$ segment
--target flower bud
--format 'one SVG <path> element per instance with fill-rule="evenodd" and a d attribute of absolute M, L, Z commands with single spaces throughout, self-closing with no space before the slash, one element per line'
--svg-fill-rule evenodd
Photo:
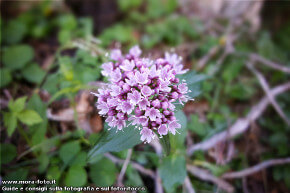
<path fill-rule="evenodd" d="M 162 109 L 167 109 L 168 107 L 168 102 L 166 101 L 164 102 L 162 102 L 161 105 Z"/>
<path fill-rule="evenodd" d="M 170 115 L 170 111 L 166 110 L 162 112 L 164 113 L 163 114 L 166 116 Z"/>
<path fill-rule="evenodd" d="M 151 103 L 153 107 L 157 108 L 158 110 L 160 107 L 160 101 L 158 99 L 154 99 L 156 100 L 152 101 L 152 103 Z"/>
<path fill-rule="evenodd" d="M 173 99 L 177 99 L 179 95 L 177 92 L 173 92 L 171 96 Z"/>
<path fill-rule="evenodd" d="M 135 114 L 136 116 L 140 116 L 144 113 L 137 107 L 135 110 Z"/>

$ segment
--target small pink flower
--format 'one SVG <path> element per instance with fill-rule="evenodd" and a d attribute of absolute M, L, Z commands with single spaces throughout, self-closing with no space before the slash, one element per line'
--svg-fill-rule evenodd
<path fill-rule="evenodd" d="M 110 94 L 113 96 L 118 96 L 121 92 L 121 88 L 117 85 L 113 85 L 111 86 L 111 90 Z"/>
<path fill-rule="evenodd" d="M 159 111 L 159 110 L 156 109 L 152 107 L 152 108 L 146 110 L 145 115 L 146 116 L 148 116 L 149 117 L 151 121 L 156 121 L 156 118 L 161 117 L 161 115 Z"/>
<path fill-rule="evenodd" d="M 148 100 L 144 98 L 145 99 L 143 99 L 139 102 L 139 106 L 140 110 L 145 110 L 148 108 L 146 107 L 150 105 L 150 104 Z"/>
<path fill-rule="evenodd" d="M 170 102 L 168 103 L 169 107 L 168 108 L 172 111 L 176 110 L 175 109 L 175 105 Z"/>
<path fill-rule="evenodd" d="M 176 131 L 177 128 L 181 128 L 181 125 L 180 124 L 175 121 L 177 120 L 175 120 L 173 121 L 168 124 L 168 128 L 170 132 L 174 135 L 175 135 Z"/>
<path fill-rule="evenodd" d="M 184 101 L 185 103 L 190 99 L 186 96 L 184 95 L 180 95 L 182 96 L 179 96 L 179 100 L 180 104 L 183 104 Z"/>
<path fill-rule="evenodd" d="M 161 135 L 167 135 L 168 131 L 167 126 L 164 124 L 162 124 L 158 129 L 158 133 Z"/>
<path fill-rule="evenodd" d="M 148 122 L 148 118 L 144 116 L 142 116 L 138 118 L 138 123 L 142 125 L 142 126 L 146 126 Z"/>
<path fill-rule="evenodd" d="M 183 84 L 179 84 L 178 87 L 180 93 L 185 94 L 188 92 L 188 88 L 186 83 L 181 83 Z"/>
<path fill-rule="evenodd" d="M 162 110 L 163 109 L 167 109 L 169 106 L 168 102 L 165 101 L 161 103 Z"/>
<path fill-rule="evenodd" d="M 156 65 L 154 65 L 150 68 L 149 75 L 150 77 L 155 78 L 153 77 L 158 77 L 160 74 L 160 70 L 156 70 Z"/>
<path fill-rule="evenodd" d="M 176 74 L 183 74 L 187 72 L 188 70 L 189 69 L 184 69 L 183 71 L 183 65 L 181 64 L 174 66 L 174 71 L 175 69 Z"/>
<path fill-rule="evenodd" d="M 119 120 L 115 120 L 115 127 L 116 125 L 118 130 L 122 130 L 126 125 L 126 122 L 124 120 L 118 119 Z"/>
<path fill-rule="evenodd" d="M 138 70 L 135 74 L 135 78 L 137 82 L 137 83 L 142 84 L 146 84 L 148 81 L 148 77 L 147 73 L 143 73 L 141 74 Z"/>
<path fill-rule="evenodd" d="M 126 60 L 125 59 L 120 67 L 122 70 L 127 71 L 132 71 L 135 66 L 135 64 L 133 60 L 132 61 Z"/>
<path fill-rule="evenodd" d="M 129 50 L 130 55 L 131 55 L 137 58 L 138 57 L 140 56 L 142 52 L 138 45 L 137 45 L 133 47 Z"/>
<path fill-rule="evenodd" d="M 117 106 L 119 102 L 117 98 L 113 98 L 106 100 L 108 101 L 107 104 L 111 107 Z"/>
<path fill-rule="evenodd" d="M 107 122 L 110 127 L 115 127 L 115 117 L 113 116 L 108 116 L 108 118 L 104 121 Z"/>
<path fill-rule="evenodd" d="M 143 86 L 142 90 L 141 88 L 141 93 L 146 97 L 150 96 L 152 93 L 152 91 L 149 86 Z"/>
<path fill-rule="evenodd" d="M 104 103 L 99 103 L 101 104 L 97 105 L 98 106 L 96 107 L 102 111 L 99 111 L 100 116 L 101 115 L 105 115 L 107 112 L 108 114 L 109 108 L 107 104 L 103 102 Z"/>
<path fill-rule="evenodd" d="M 113 63 L 112 62 L 108 62 L 108 63 L 101 64 L 103 65 L 101 66 L 103 70 L 101 72 L 103 76 L 108 76 L 112 73 L 113 69 Z"/>
<path fill-rule="evenodd" d="M 177 99 L 179 95 L 178 94 L 177 92 L 173 92 L 171 96 L 172 98 L 173 99 Z"/>
<path fill-rule="evenodd" d="M 151 139 L 154 139 L 155 136 L 153 132 L 153 131 L 145 127 L 144 126 L 140 133 L 141 135 L 141 140 L 149 143 L 153 140 Z"/>
<path fill-rule="evenodd" d="M 171 90 L 171 88 L 169 86 L 170 82 L 169 81 L 165 81 L 161 80 L 160 82 L 159 89 L 162 91 L 166 92 L 170 92 Z"/>
<path fill-rule="evenodd" d="M 128 98 L 133 105 L 136 105 L 141 99 L 141 94 L 137 91 L 136 90 L 131 93 L 128 93 Z"/>
<path fill-rule="evenodd" d="M 169 54 L 167 51 L 165 54 L 165 60 L 169 62 L 170 64 L 174 66 L 175 65 L 177 65 L 181 63 L 182 59 L 181 57 L 180 57 L 176 54 Z"/>
<path fill-rule="evenodd" d="M 122 59 L 122 54 L 120 50 L 119 49 L 115 49 L 113 50 L 112 50 L 110 54 L 110 58 L 113 60 L 116 60 L 117 61 Z"/>
<path fill-rule="evenodd" d="M 136 80 L 135 76 L 130 75 L 129 74 L 127 79 L 125 79 L 125 80 L 128 85 L 133 86 L 137 83 Z"/>
<path fill-rule="evenodd" d="M 132 121 L 132 125 L 136 125 L 139 124 L 138 118 L 139 120 L 139 118 L 133 115 L 134 116 L 129 117 L 128 121 Z"/>
<path fill-rule="evenodd" d="M 124 101 L 122 104 L 121 108 L 124 113 L 130 114 L 133 110 L 134 107 L 133 106 L 130 102 Z"/>
<path fill-rule="evenodd" d="M 111 81 L 113 82 L 117 82 L 121 80 L 122 76 L 121 72 L 119 68 L 118 68 L 112 72 L 111 75 Z"/>
<path fill-rule="evenodd" d="M 153 100 L 151 104 L 152 104 L 152 106 L 156 108 L 160 108 L 160 100 L 156 99 L 154 100 Z"/>

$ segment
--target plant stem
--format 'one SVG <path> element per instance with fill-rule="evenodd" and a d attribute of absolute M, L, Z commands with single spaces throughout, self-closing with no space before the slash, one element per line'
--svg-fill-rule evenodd
<path fill-rule="evenodd" d="M 163 136 L 161 139 L 160 137 L 160 142 L 162 146 L 164 151 L 163 151 L 165 156 L 168 156 L 170 154 L 171 150 L 170 140 L 169 135 L 167 135 Z"/>

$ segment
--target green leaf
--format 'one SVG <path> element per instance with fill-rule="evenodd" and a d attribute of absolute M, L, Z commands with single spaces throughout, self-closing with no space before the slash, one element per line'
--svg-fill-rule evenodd
<path fill-rule="evenodd" d="M 75 31 L 75 36 L 77 37 L 86 38 L 84 39 L 89 38 L 92 36 L 93 32 L 93 23 L 92 18 L 80 18 L 78 19 L 79 25 L 78 30 Z"/>
<path fill-rule="evenodd" d="M 47 35 L 48 35 L 50 29 L 49 29 L 50 27 L 48 23 L 49 22 L 44 21 L 40 23 L 39 23 L 36 25 L 32 26 L 32 28 L 30 32 L 32 37 L 36 38 L 38 39 L 43 38 Z"/>
<path fill-rule="evenodd" d="M 46 153 L 42 153 L 39 157 L 38 155 L 38 159 L 37 157 L 39 164 L 38 169 L 39 173 L 43 173 L 47 171 L 46 170 L 48 166 L 50 161 L 48 155 Z"/>
<path fill-rule="evenodd" d="M 144 186 L 142 179 L 136 169 L 135 169 L 130 165 L 132 164 L 129 164 L 127 169 L 126 171 L 126 175 L 127 179 L 125 183 L 127 183 L 124 185 L 131 186 Z"/>
<path fill-rule="evenodd" d="M 63 15 L 58 18 L 58 24 L 61 28 L 62 29 L 70 30 L 70 31 L 75 29 L 77 26 L 77 21 L 75 17 L 73 16 L 75 15 L 71 15 L 67 14 L 68 15 Z"/>
<path fill-rule="evenodd" d="M 65 79 L 70 81 L 71 80 L 74 78 L 73 68 L 72 63 L 70 58 L 66 56 L 59 58 L 60 68 L 61 73 L 64 75 Z"/>
<path fill-rule="evenodd" d="M 105 158 L 102 158 L 101 160 L 97 162 L 90 166 L 89 171 L 89 175 L 95 186 L 98 186 L 103 187 L 113 185 L 116 179 L 117 169 L 115 164 L 109 160 Z"/>
<path fill-rule="evenodd" d="M 7 132 L 8 136 L 12 136 L 12 135 L 16 128 L 17 124 L 17 119 L 16 115 L 15 115 L 12 113 L 4 113 L 4 124 L 7 129 Z"/>
<path fill-rule="evenodd" d="M 180 133 L 175 135 L 170 135 L 170 142 L 172 149 L 171 151 L 174 153 L 178 153 L 178 151 L 184 153 L 185 151 L 185 140 L 187 133 L 187 119 L 183 111 L 181 110 L 180 110 L 175 113 L 176 120 L 177 119 L 179 124 L 181 124 L 181 128 L 176 131 Z"/>
<path fill-rule="evenodd" d="M 262 32 L 258 39 L 256 44 L 257 48 L 259 54 L 267 58 L 272 60 L 285 61 L 285 57 L 286 58 L 282 51 L 277 47 L 273 41 L 270 33 L 268 32 Z"/>
<path fill-rule="evenodd" d="M 188 128 L 196 134 L 201 137 L 203 137 L 207 134 L 207 130 L 205 126 L 199 121 L 199 117 L 196 115 L 192 115 L 191 118 L 191 120 L 189 124 Z"/>
<path fill-rule="evenodd" d="M 7 25 L 3 28 L 2 38 L 4 42 L 8 44 L 12 44 L 19 43 L 24 37 L 26 35 L 27 29 L 26 25 L 22 22 L 16 19 L 9 21 Z"/>
<path fill-rule="evenodd" d="M 3 179 L 9 181 L 7 180 L 12 181 L 10 180 L 16 181 L 14 180 L 19 181 L 21 181 L 26 180 L 28 173 L 28 169 L 24 168 L 20 168 L 20 169 L 15 170 L 8 173 L 7 174 Z M 24 185 L 18 184 L 15 184 L 11 185 L 6 185 L 6 187 L 17 187 L 19 188 L 23 186 Z M 4 193 L 19 193 L 19 191 L 4 191 Z"/>
<path fill-rule="evenodd" d="M 172 12 L 177 8 L 178 4 L 177 0 L 167 0 L 165 4 L 166 10 L 167 13 L 171 13 Z"/>
<path fill-rule="evenodd" d="M 69 42 L 72 38 L 72 36 L 71 31 L 65 29 L 61 30 L 58 34 L 58 41 L 62 44 L 64 45 L 65 44 Z"/>
<path fill-rule="evenodd" d="M 167 156 L 169 155 L 171 150 L 171 146 L 170 142 L 169 135 L 167 135 L 163 136 L 163 137 L 159 139 L 162 146 L 162 150 L 163 149 L 166 156 Z"/>
<path fill-rule="evenodd" d="M 95 81 L 101 76 L 100 69 L 92 68 L 84 66 L 80 66 L 84 64 L 82 62 L 81 65 L 75 66 L 77 67 L 73 70 L 76 72 L 75 75 L 75 79 L 78 80 L 84 84 L 86 84 L 90 82 Z"/>
<path fill-rule="evenodd" d="M 17 115 L 17 116 L 22 123 L 29 125 L 33 125 L 39 123 L 43 121 L 41 117 L 33 110 L 24 110 Z"/>
<path fill-rule="evenodd" d="M 12 78 L 10 70 L 7 68 L 0 68 L 0 88 L 2 88 L 8 85 L 12 80 Z"/>
<path fill-rule="evenodd" d="M 131 9 L 136 8 L 140 6 L 142 2 L 142 0 L 121 0 L 117 1 L 118 3 L 118 5 L 121 11 L 126 12 L 124 11 L 129 11 Z"/>
<path fill-rule="evenodd" d="M 67 174 L 66 173 L 65 182 L 66 186 L 80 187 L 85 185 L 87 182 L 87 175 L 86 171 L 83 167 L 79 166 L 71 166 L 69 170 Z"/>
<path fill-rule="evenodd" d="M 146 9 L 147 10 L 147 14 L 150 18 L 155 19 L 159 18 L 160 17 L 164 14 L 166 10 L 165 9 L 165 5 L 164 1 L 148 0 L 146 1 L 148 1 Z M 156 9 L 157 8 L 159 9 Z"/>
<path fill-rule="evenodd" d="M 210 170 L 213 175 L 218 176 L 222 175 L 222 174 L 228 170 L 229 170 L 229 166 L 225 165 L 222 165 L 218 166 L 205 161 L 197 160 L 195 160 L 194 163 L 196 165 L 204 167 Z"/>
<path fill-rule="evenodd" d="M 103 153 L 110 152 L 117 152 L 134 147 L 136 145 L 141 143 L 139 130 L 137 128 L 136 130 L 134 126 L 130 126 L 125 128 L 121 131 L 116 132 L 116 129 L 112 129 L 108 131 L 107 130 L 103 132 L 103 134 L 98 140 L 96 144 L 91 150 L 88 155 L 88 160 L 91 164 L 92 163 L 98 158 L 98 155 Z M 109 126 L 105 126 L 106 129 Z"/>
<path fill-rule="evenodd" d="M 40 83 L 43 79 L 46 73 L 45 72 L 45 71 L 40 68 L 38 64 L 34 63 L 31 64 L 27 66 L 22 70 L 22 74 L 24 78 L 28 81 L 32 83 Z"/>
<path fill-rule="evenodd" d="M 33 125 L 29 127 L 29 133 L 32 139 L 31 141 L 33 146 L 34 145 L 41 143 L 45 138 L 46 131 L 48 122 L 46 115 L 46 106 L 42 101 L 38 95 L 39 94 L 35 94 L 33 95 L 32 95 L 27 104 L 27 108 L 34 110 L 43 118 L 43 121 L 40 123 Z"/>
<path fill-rule="evenodd" d="M 2 60 L 5 66 L 6 67 L 12 70 L 15 70 L 23 68 L 24 66 L 34 58 L 34 52 L 33 48 L 28 45 L 14 45 L 4 50 L 4 52 Z"/>
<path fill-rule="evenodd" d="M 21 97 L 17 99 L 15 100 L 17 101 L 14 101 L 10 100 L 8 106 L 11 112 L 17 113 L 16 114 L 20 112 L 25 108 L 25 104 L 27 97 L 25 96 L 26 97 Z"/>
<path fill-rule="evenodd" d="M 57 73 L 53 73 L 55 74 L 50 74 L 46 79 L 45 83 L 43 85 L 43 89 L 44 89 L 52 95 L 56 93 L 59 89 L 58 85 L 59 83 L 59 74 Z"/>
<path fill-rule="evenodd" d="M 10 162 L 16 157 L 17 153 L 16 147 L 12 144 L 1 144 L 0 148 L 1 154 L 1 160 L 0 158 L 1 164 L 6 164 Z"/>
<path fill-rule="evenodd" d="M 75 157 L 70 165 L 73 166 L 86 166 L 87 153 L 82 151 L 83 152 L 78 153 L 76 157 Z"/>
<path fill-rule="evenodd" d="M 180 130 L 181 129 L 186 129 L 187 125 L 187 119 L 183 111 L 181 110 L 180 110 L 176 112 L 175 115 L 176 119 L 181 126 Z"/>
<path fill-rule="evenodd" d="M 159 168 L 158 169 L 160 173 L 160 176 L 162 180 L 163 185 L 165 188 L 167 192 L 173 192 L 175 187 L 179 185 L 182 185 L 186 176 L 186 167 L 185 158 L 182 156 L 171 156 L 169 157 L 165 157 L 162 162 Z"/>
<path fill-rule="evenodd" d="M 230 64 L 228 64 L 222 74 L 222 78 L 227 82 L 229 82 L 235 79 L 239 74 L 241 70 L 244 65 L 243 61 L 237 61 L 233 60 Z"/>
<path fill-rule="evenodd" d="M 65 144 L 60 148 L 59 155 L 62 161 L 66 164 L 68 164 L 78 153 L 81 149 L 80 145 L 78 141 L 73 141 L 69 142 Z"/>
<path fill-rule="evenodd" d="M 102 39 L 102 44 L 105 46 L 109 45 L 113 40 L 122 43 L 133 43 L 137 40 L 136 39 L 133 35 L 133 31 L 132 27 L 117 24 L 113 26 L 104 30 L 100 37 L 101 41 Z"/>
<path fill-rule="evenodd" d="M 38 94 L 35 94 L 31 96 L 27 104 L 27 108 L 32 109 L 30 110 L 35 110 L 39 115 L 45 119 L 46 119 L 46 106 L 42 101 Z"/>
<path fill-rule="evenodd" d="M 48 169 L 48 170 L 46 174 L 46 178 L 49 180 L 57 180 L 59 179 L 61 175 L 60 168 L 58 166 L 54 165 L 52 166 Z"/>
<path fill-rule="evenodd" d="M 201 94 L 201 85 L 202 81 L 203 81 L 208 78 L 208 76 L 201 74 L 196 74 L 196 72 L 192 70 L 191 70 L 186 73 L 182 75 L 178 75 L 177 77 L 181 80 L 179 81 L 185 80 L 190 91 L 192 91 L 188 93 L 188 94 L 189 97 L 193 98 Z"/>

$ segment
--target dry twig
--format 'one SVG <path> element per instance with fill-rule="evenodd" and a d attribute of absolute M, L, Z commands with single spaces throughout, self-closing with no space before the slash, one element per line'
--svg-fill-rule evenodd
<path fill-rule="evenodd" d="M 225 179 L 239 178 L 243 178 L 243 177 L 251 175 L 268 167 L 276 165 L 289 164 L 290 164 L 290 157 L 288 158 L 276 159 L 268 160 L 258 164 L 257 165 L 243 170 L 238 172 L 230 172 L 226 173 L 221 177 Z"/>
<path fill-rule="evenodd" d="M 219 51 L 220 47 L 221 46 L 215 46 L 211 48 L 208 53 L 201 58 L 197 63 L 196 69 L 200 70 L 204 68 L 207 62 Z"/>
<path fill-rule="evenodd" d="M 144 175 L 146 175 L 154 179 L 155 179 L 155 174 L 152 170 L 144 168 L 143 166 L 135 162 L 134 162 L 130 161 L 132 162 L 128 162 L 132 164 L 132 167 Z M 104 156 L 111 160 L 114 163 L 118 164 L 122 164 L 126 161 L 121 159 L 120 159 L 108 153 L 107 153 L 105 154 L 104 155 Z"/>
<path fill-rule="evenodd" d="M 162 181 L 161 180 L 158 170 L 156 171 L 155 180 L 155 192 L 158 193 L 163 193 Z"/>
<path fill-rule="evenodd" d="M 189 177 L 187 175 L 184 182 L 184 184 L 186 189 L 188 193 L 195 193 L 195 191 L 192 185 Z"/>
<path fill-rule="evenodd" d="M 290 67 L 283 66 L 282 64 L 279 64 L 268 60 L 257 54 L 253 53 L 251 55 L 250 53 L 250 58 L 252 61 L 256 61 L 261 63 L 265 65 L 274 69 L 282 71 L 286 73 L 290 73 Z"/>
<path fill-rule="evenodd" d="M 154 149 L 157 155 L 160 157 L 162 156 L 162 150 L 163 152 L 162 147 L 162 146 L 159 141 L 159 139 L 154 139 L 150 144 Z"/>
<path fill-rule="evenodd" d="M 194 152 L 198 150 L 202 150 L 204 151 L 209 149 L 213 147 L 218 143 L 225 140 L 233 137 L 246 131 L 250 123 L 256 120 L 263 113 L 270 102 L 268 97 L 264 97 L 260 102 L 251 108 L 251 110 L 245 118 L 241 118 L 239 119 L 226 131 L 221 132 L 213 136 L 207 140 L 203 142 L 196 144 L 195 144 L 188 149 L 187 153 L 190 157 Z M 274 96 L 290 90 L 290 82 L 288 82 L 270 90 L 270 93 Z"/>
<path fill-rule="evenodd" d="M 234 191 L 234 187 L 227 182 L 214 176 L 208 172 L 208 171 L 191 165 L 187 165 L 187 170 L 193 175 L 198 178 L 202 180 L 211 182 L 215 184 L 220 188 L 229 193 L 232 193 Z"/>
<path fill-rule="evenodd" d="M 259 81 L 260 84 L 266 94 L 266 95 L 269 99 L 274 108 L 280 116 L 285 122 L 289 127 L 290 125 L 290 121 L 284 113 L 280 107 L 275 99 L 275 97 L 271 94 L 269 85 L 263 75 L 257 70 L 256 70 L 251 62 L 247 62 L 246 65 L 250 71 L 252 71 L 255 75 Z"/>
<path fill-rule="evenodd" d="M 155 174 L 155 179 L 154 177 L 155 183 L 155 192 L 158 193 L 163 193 L 162 181 L 159 174 L 159 173 L 158 169 Z M 158 139 L 154 139 L 156 140 L 153 140 L 150 144 L 154 149 L 159 158 L 163 157 L 162 156 L 162 152 L 163 150 L 161 145 Z"/>
<path fill-rule="evenodd" d="M 122 185 L 124 183 L 122 183 L 126 170 L 131 158 L 132 153 L 132 149 L 129 149 L 127 153 L 127 155 L 126 160 L 125 160 L 120 173 L 118 177 L 117 182 L 118 185 Z"/>

